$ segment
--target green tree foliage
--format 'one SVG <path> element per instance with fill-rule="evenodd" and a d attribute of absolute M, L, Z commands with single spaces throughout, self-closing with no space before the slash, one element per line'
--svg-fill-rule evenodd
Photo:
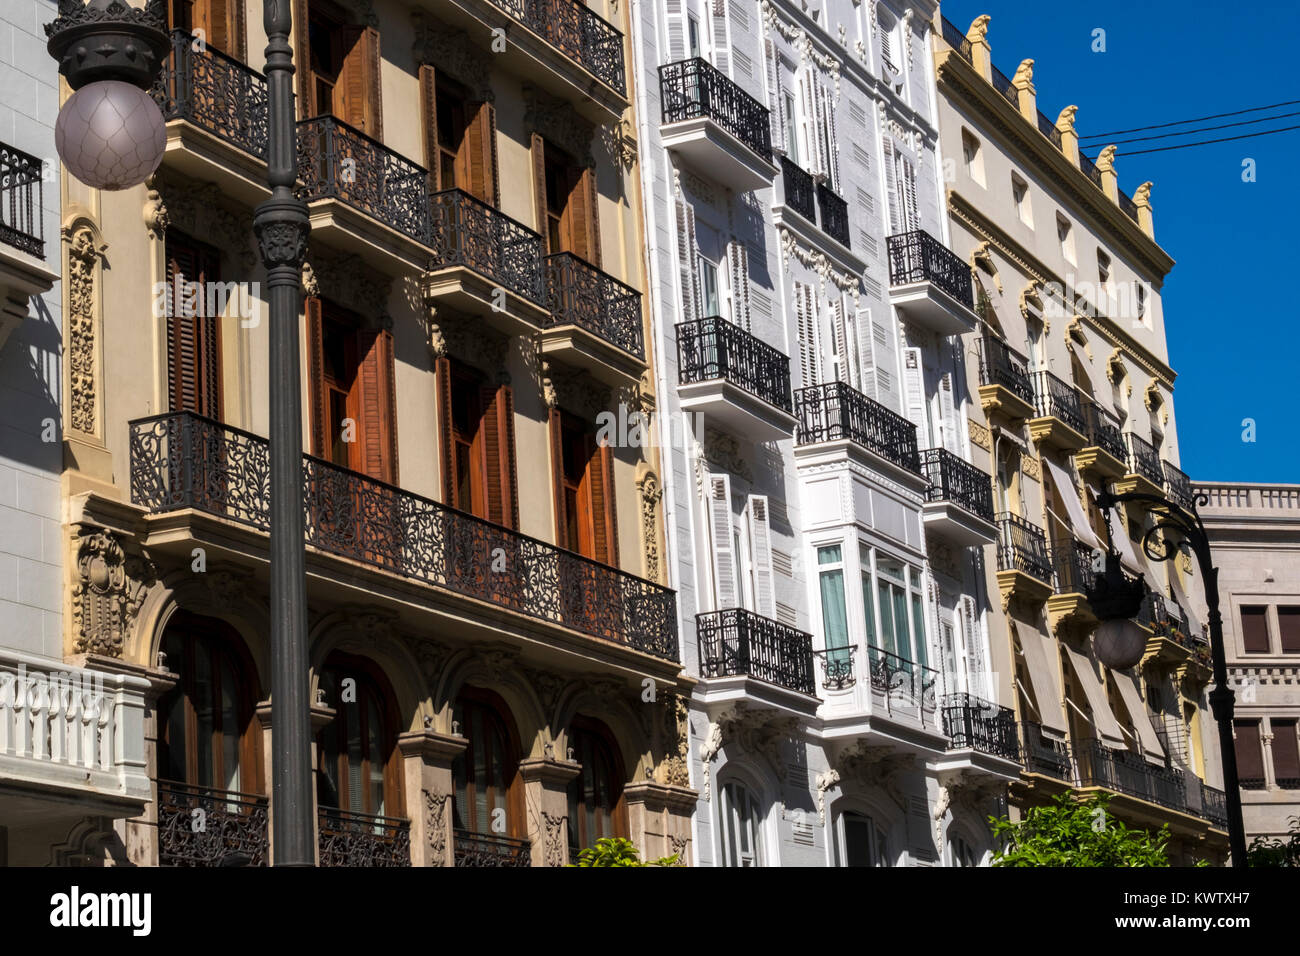
<path fill-rule="evenodd" d="M 617 867 L 678 866 L 678 855 L 674 855 L 649 862 L 644 862 L 640 859 L 638 850 L 629 839 L 617 838 L 599 838 L 594 847 L 583 849 L 579 854 L 577 862 L 570 866 L 583 867 Z"/>
<path fill-rule="evenodd" d="M 990 827 L 1001 848 L 994 856 L 992 866 L 1075 867 L 1168 867 L 1167 846 L 1169 835 L 1167 824 L 1154 834 L 1142 829 L 1130 829 L 1108 812 L 1110 794 L 1099 794 L 1080 802 L 1070 792 L 1057 796 L 1049 805 L 1029 809 L 1022 820 L 1014 823 L 1007 818 L 990 817 Z"/>
<path fill-rule="evenodd" d="M 1247 850 L 1248 865 L 1254 867 L 1300 867 L 1300 816 L 1289 818 L 1288 823 L 1291 829 L 1286 840 L 1279 838 L 1267 838 L 1258 836 L 1252 841 Z"/>

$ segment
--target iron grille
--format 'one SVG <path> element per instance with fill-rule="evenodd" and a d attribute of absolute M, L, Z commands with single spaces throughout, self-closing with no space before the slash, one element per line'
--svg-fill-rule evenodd
<path fill-rule="evenodd" d="M 744 675 L 815 697 L 815 688 L 810 634 L 742 608 L 733 608 L 697 615 L 696 624 L 700 653 L 702 677 L 717 677 Z"/>
<path fill-rule="evenodd" d="M 887 237 L 890 277 L 890 284 L 896 286 L 919 282 L 931 282 L 970 309 L 974 309 L 973 286 L 970 266 L 940 242 L 922 229 L 893 235 Z"/>
<path fill-rule="evenodd" d="M 970 463 L 965 461 L 943 448 L 933 448 L 920 451 L 922 473 L 932 482 L 926 493 L 927 501 L 952 501 L 967 511 L 992 523 L 994 515 L 991 477 Z"/>
<path fill-rule="evenodd" d="M 638 292 L 570 253 L 565 252 L 549 256 L 545 258 L 547 302 L 549 312 L 548 327 L 573 324 L 581 327 L 639 359 L 644 359 L 641 297 Z"/>
<path fill-rule="evenodd" d="M 787 413 L 791 412 L 790 358 L 745 330 L 719 317 L 715 316 L 676 325 L 680 384 L 686 385 L 720 378 Z"/>
<path fill-rule="evenodd" d="M 795 413 L 798 420 L 797 442 L 802 445 L 846 439 L 908 470 L 920 474 L 921 468 L 916 436 L 916 425 L 843 382 L 835 381 L 800 389 L 795 394 Z"/>

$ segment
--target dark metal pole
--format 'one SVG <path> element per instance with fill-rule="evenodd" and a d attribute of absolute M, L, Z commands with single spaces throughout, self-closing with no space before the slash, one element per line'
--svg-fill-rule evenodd
<path fill-rule="evenodd" d="M 305 576 L 299 335 L 302 266 L 309 227 L 306 204 L 295 197 L 296 161 L 292 53 L 289 38 L 291 19 L 289 0 L 264 0 L 264 25 L 268 40 L 265 69 L 268 87 L 268 179 L 272 195 L 255 210 L 254 227 L 266 271 L 269 301 L 271 601 L 273 863 L 277 866 L 312 866 L 315 860 L 310 757 L 310 725 Z"/>

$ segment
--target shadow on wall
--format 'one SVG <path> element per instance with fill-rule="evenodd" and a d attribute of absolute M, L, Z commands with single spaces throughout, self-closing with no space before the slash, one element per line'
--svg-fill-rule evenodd
<path fill-rule="evenodd" d="M 60 396 L 62 388 L 62 339 L 60 329 L 43 298 L 32 297 L 29 314 L 0 349 L 0 460 L 7 460 L 34 470 L 58 474 L 62 469 Z"/>

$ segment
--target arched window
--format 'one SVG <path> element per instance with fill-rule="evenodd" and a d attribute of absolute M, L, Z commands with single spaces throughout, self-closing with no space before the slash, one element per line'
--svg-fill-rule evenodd
<path fill-rule="evenodd" d="M 949 842 L 949 865 L 955 867 L 978 867 L 980 856 L 970 844 L 962 836 L 955 836 Z"/>
<path fill-rule="evenodd" d="M 847 867 L 887 867 L 891 865 L 887 841 L 884 831 L 869 815 L 847 811 L 837 814 L 834 845 L 836 866 Z"/>
<path fill-rule="evenodd" d="M 399 816 L 403 813 L 396 748 L 397 727 L 394 696 L 386 681 L 367 659 L 334 653 L 327 661 L 320 675 L 320 686 L 325 692 L 325 701 L 337 711 L 334 720 L 319 733 L 318 744 L 319 772 L 317 778 L 318 804 L 323 807 L 382 816 Z"/>
<path fill-rule="evenodd" d="M 604 723 L 576 716 L 569 729 L 569 744 L 581 768 L 580 774 L 569 783 L 568 791 L 570 860 L 575 859 L 580 850 L 594 846 L 598 839 L 608 837 L 628 837 L 628 830 L 623 793 L 625 777 L 615 740 Z"/>
<path fill-rule="evenodd" d="M 720 808 L 723 820 L 723 866 L 748 867 L 762 866 L 764 857 L 761 830 L 762 818 L 757 799 L 749 789 L 737 782 L 729 782 L 722 787 Z"/>
<path fill-rule="evenodd" d="M 259 696 L 255 674 L 242 641 L 234 629 L 222 621 L 179 611 L 168 625 L 161 644 L 169 670 L 179 675 L 176 685 L 159 703 L 158 778 L 211 789 L 257 793 L 262 789 L 257 729 L 254 725 L 255 706 Z"/>
<path fill-rule="evenodd" d="M 491 692 L 465 688 L 454 705 L 453 719 L 468 742 L 466 750 L 454 760 L 452 769 L 455 792 L 454 825 L 458 830 L 479 834 L 523 838 L 527 836 L 522 813 L 522 794 L 518 779 L 519 747 L 504 702 Z"/>

